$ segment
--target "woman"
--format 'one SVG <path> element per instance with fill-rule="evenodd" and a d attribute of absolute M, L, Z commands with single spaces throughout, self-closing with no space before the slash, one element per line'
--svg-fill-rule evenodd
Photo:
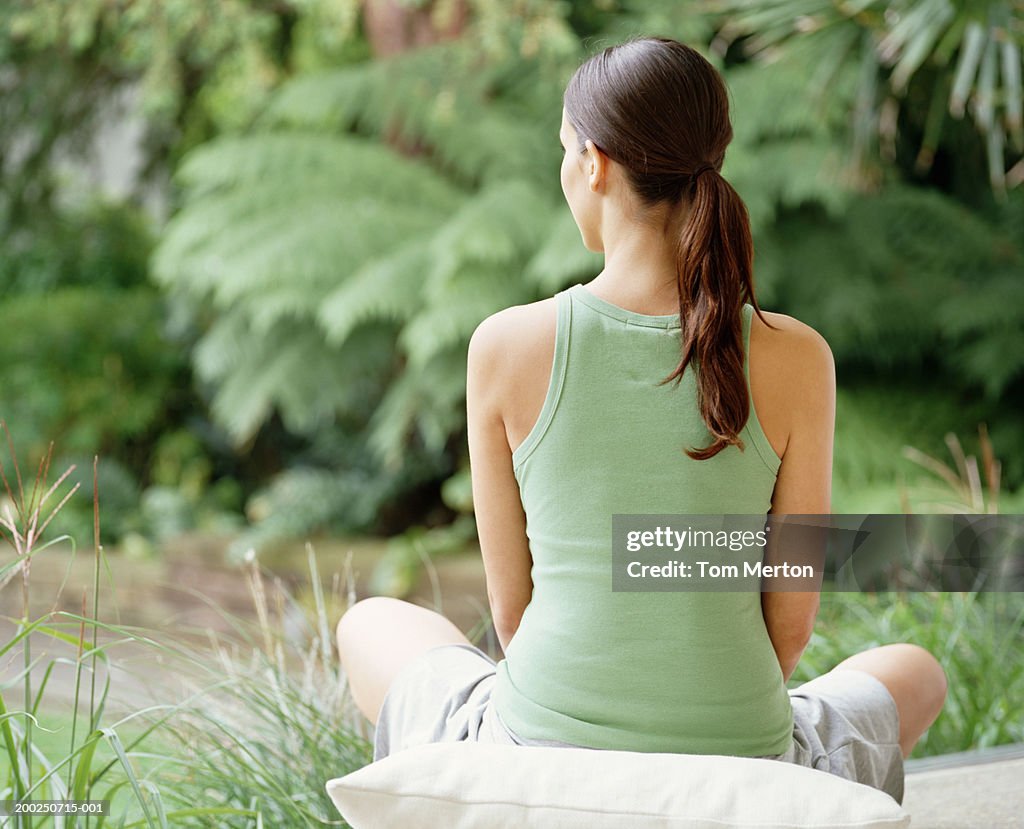
<path fill-rule="evenodd" d="M 493 622 L 505 656 L 497 665 L 443 616 L 397 599 L 373 598 L 356 603 L 338 624 L 338 645 L 356 703 L 376 726 L 375 758 L 424 741 L 465 740 L 765 757 L 818 768 L 883 789 L 902 802 L 904 758 L 941 710 L 946 690 L 945 672 L 927 650 L 905 643 L 858 652 L 812 682 L 788 692 L 785 687 L 810 637 L 818 606 L 818 593 L 611 592 L 609 552 L 612 514 L 820 514 L 829 512 L 836 381 L 830 348 L 816 330 L 788 316 L 758 310 L 752 285 L 752 246 L 746 208 L 720 172 L 732 132 L 724 80 L 697 51 L 670 39 L 649 36 L 607 48 L 581 65 L 566 88 L 561 129 L 563 192 L 587 247 L 605 254 L 605 269 L 594 279 L 539 302 L 507 309 L 486 319 L 472 336 L 468 358 L 467 409 L 474 501 Z"/>

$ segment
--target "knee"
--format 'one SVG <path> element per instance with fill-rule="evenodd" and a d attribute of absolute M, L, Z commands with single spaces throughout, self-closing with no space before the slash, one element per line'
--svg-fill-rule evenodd
<path fill-rule="evenodd" d="M 346 654 L 350 653 L 354 645 L 365 638 L 366 632 L 379 625 L 390 609 L 390 605 L 398 600 L 389 597 L 377 596 L 372 596 L 360 600 L 352 604 L 342 615 L 336 627 L 336 638 L 340 658 L 344 660 Z"/>
<path fill-rule="evenodd" d="M 931 652 L 924 648 L 916 645 L 909 645 L 915 650 L 919 665 L 921 682 L 927 692 L 927 698 L 930 702 L 933 713 L 933 719 L 938 716 L 944 706 L 948 691 L 948 679 L 945 671 L 941 664 Z"/>
<path fill-rule="evenodd" d="M 901 657 L 913 668 L 909 672 L 913 679 L 912 687 L 915 700 L 926 712 L 930 722 L 937 718 L 945 703 L 948 690 L 948 681 L 946 673 L 941 664 L 932 653 L 922 646 L 910 643 L 902 643 L 898 646 L 902 651 Z"/>
<path fill-rule="evenodd" d="M 854 655 L 840 664 L 837 668 L 859 668 L 873 674 L 887 686 L 902 711 L 915 710 L 930 722 L 937 718 L 945 702 L 948 688 L 946 673 L 937 659 L 926 649 L 913 643 L 895 643 L 877 647 Z"/>

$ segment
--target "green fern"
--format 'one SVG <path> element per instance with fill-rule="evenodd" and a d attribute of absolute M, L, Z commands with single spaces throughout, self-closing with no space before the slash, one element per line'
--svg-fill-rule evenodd
<path fill-rule="evenodd" d="M 524 178 L 543 186 L 551 184 L 537 162 L 545 157 L 557 164 L 552 144 L 532 120 L 524 120 L 514 108 L 493 99 L 493 88 L 509 70 L 505 63 L 488 64 L 484 56 L 470 45 L 471 39 L 434 45 L 388 59 L 302 77 L 283 87 L 260 121 L 267 128 L 286 126 L 355 132 L 380 137 L 395 129 L 402 140 L 428 148 L 433 164 L 458 183 L 471 187 L 492 178 L 502 180 Z M 552 137 L 558 130 L 558 98 L 553 96 L 544 103 Z M 528 62 L 514 56 L 507 62 L 529 73 Z"/>
<path fill-rule="evenodd" d="M 542 51 L 527 59 L 516 49 L 494 48 L 505 32 L 483 52 L 468 38 L 377 61 L 302 75 L 281 88 L 247 134 L 224 137 L 189 153 L 175 175 L 184 206 L 171 221 L 153 262 L 156 278 L 171 294 L 189 299 L 206 328 L 193 355 L 198 376 L 213 389 L 212 414 L 242 444 L 278 414 L 287 430 L 321 442 L 324 435 L 343 434 L 373 454 L 357 466 L 379 486 L 355 485 L 350 462 L 332 455 L 260 496 L 278 517 L 260 521 L 238 544 L 263 547 L 282 537 L 332 525 L 366 529 L 367 509 L 377 509 L 402 488 L 453 471 L 452 437 L 464 434 L 465 356 L 469 337 L 482 319 L 497 310 L 542 297 L 537 250 L 580 260 L 581 242 L 565 232 L 571 219 L 558 191 L 557 135 L 563 74 L 575 63 L 577 52 Z"/>
<path fill-rule="evenodd" d="M 202 379 L 215 384 L 216 390 L 212 404 L 214 417 L 236 436 L 252 435 L 275 411 L 279 411 L 287 427 L 299 434 L 308 434 L 333 423 L 345 412 L 359 412 L 376 398 L 366 393 L 381 388 L 391 368 L 393 356 L 393 332 L 382 326 L 360 328 L 358 336 L 339 348 L 328 347 L 319 331 L 306 324 L 283 322 L 266 332 L 253 333 L 242 314 L 222 316 L 201 341 L 195 353 L 195 366 Z"/>
<path fill-rule="evenodd" d="M 425 449 L 428 454 L 440 455 L 451 435 L 457 433 L 464 427 L 465 419 L 462 404 L 465 392 L 466 366 L 466 350 L 460 347 L 437 354 L 429 363 L 414 371 L 405 371 L 391 385 L 372 421 L 369 446 L 389 469 L 399 468 L 410 446 Z"/>
<path fill-rule="evenodd" d="M 513 180 L 484 187 L 449 220 L 432 241 L 433 266 L 426 280 L 426 298 L 431 301 L 450 299 L 452 278 L 464 264 L 494 265 L 508 267 L 523 263 L 543 240 L 555 207 L 549 198 L 526 181 Z"/>
<path fill-rule="evenodd" d="M 522 277 L 535 287 L 542 295 L 549 296 L 564 287 L 575 282 L 586 282 L 603 268 L 603 254 L 595 253 L 587 249 L 582 243 L 579 229 L 570 211 L 563 208 L 554 214 L 546 237 L 526 263 Z"/>
<path fill-rule="evenodd" d="M 1024 370 L 1024 354 L 1019 347 L 1024 317 L 1019 274 L 1024 263 L 1024 240 L 998 223 L 968 210 L 943 194 L 925 189 L 891 186 L 876 195 L 853 197 L 845 211 L 834 219 L 808 208 L 783 214 L 757 241 L 757 271 L 759 283 L 771 285 L 771 301 L 820 330 L 829 342 L 838 363 L 892 373 L 920 370 L 923 365 L 944 366 L 952 383 L 965 391 L 981 386 L 994 399 L 1010 392 L 1014 381 Z"/>
<path fill-rule="evenodd" d="M 398 248 L 392 254 L 377 258 L 360 268 L 323 299 L 317 314 L 317 320 L 331 344 L 340 344 L 362 323 L 370 319 L 389 319 L 399 323 L 407 321 L 421 305 L 419 296 L 430 261 L 430 249 L 419 238 Z"/>
<path fill-rule="evenodd" d="M 850 88 L 853 82 L 849 72 L 843 72 L 830 88 L 828 95 L 817 96 L 807 91 L 807 78 L 818 70 L 814 56 L 801 49 L 793 49 L 771 65 L 770 72 L 760 66 L 745 64 L 731 68 L 726 76 L 731 95 L 731 115 L 734 126 L 734 139 L 728 151 L 723 172 L 745 200 L 755 234 L 772 224 L 779 208 L 797 207 L 804 203 L 818 203 L 834 216 L 841 213 L 854 189 L 846 174 L 843 147 L 846 115 L 852 95 Z"/>
<path fill-rule="evenodd" d="M 440 451 L 451 433 L 463 427 L 464 366 L 451 373 L 477 324 L 491 312 L 539 297 L 537 283 L 523 274 L 552 231 L 560 204 L 556 197 L 558 158 L 552 138 L 557 132 L 557 97 L 544 106 L 551 124 L 524 117 L 513 66 L 537 73 L 518 53 L 487 62 L 466 43 L 447 43 L 381 61 L 303 76 L 281 88 L 250 134 L 224 138 L 190 153 L 176 174 L 185 206 L 170 223 L 153 263 L 157 279 L 170 290 L 204 304 L 214 318 L 194 353 L 199 374 L 214 387 L 213 412 L 239 442 L 247 440 L 277 411 L 289 428 L 308 435 L 350 405 L 352 361 L 374 364 L 379 386 L 392 385 L 366 437 L 389 463 L 401 455 L 402 442 L 415 438 Z M 364 327 L 378 325 L 394 337 L 372 360 L 351 342 Z M 416 149 L 406 158 L 387 146 L 385 139 Z"/>
<path fill-rule="evenodd" d="M 304 74 L 281 88 L 247 134 L 224 138 L 190 153 L 176 175 L 184 205 L 172 221 L 154 260 L 157 279 L 171 292 L 188 298 L 207 327 L 194 356 L 199 375 L 214 388 L 214 413 L 240 443 L 252 438 L 276 412 L 289 430 L 313 440 L 335 427 L 373 451 L 378 470 L 399 480 L 406 466 L 427 456 L 444 475 L 464 459 L 465 351 L 470 334 L 483 318 L 502 308 L 539 299 L 600 271 L 602 257 L 587 250 L 559 191 L 557 135 L 564 82 L 583 53 L 661 20 L 667 33 L 699 44 L 713 35 L 707 17 L 686 14 L 676 3 L 622 4 L 623 13 L 596 42 L 529 54 L 517 23 L 380 61 Z M 746 201 L 754 227 L 759 300 L 811 323 L 827 336 L 840 365 L 896 374 L 940 363 L 965 391 L 983 383 L 994 396 L 1006 394 L 1020 373 L 1020 306 L 1001 301 L 1021 263 L 1020 206 L 1013 199 L 998 212 L 975 215 L 941 193 L 890 184 L 902 171 L 880 161 L 872 179 L 851 179 L 845 163 L 851 143 L 866 140 L 850 122 L 872 65 L 849 57 L 863 52 L 860 28 L 838 26 L 808 39 L 794 38 L 773 62 L 725 67 L 735 132 L 724 172 Z M 707 52 L 716 64 L 723 64 L 717 40 Z"/>

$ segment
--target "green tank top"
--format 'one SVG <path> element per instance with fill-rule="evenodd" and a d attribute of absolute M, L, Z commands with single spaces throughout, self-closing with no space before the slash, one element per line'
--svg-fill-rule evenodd
<path fill-rule="evenodd" d="M 711 437 L 699 413 L 694 371 L 688 366 L 679 384 L 655 385 L 674 370 L 681 353 L 678 315 L 643 315 L 612 305 L 579 284 L 557 294 L 555 354 L 546 398 L 535 426 L 511 457 L 526 516 L 534 590 L 519 627 L 498 667 L 492 702 L 503 723 L 525 741 L 549 741 L 596 748 L 657 752 L 766 756 L 786 752 L 792 739 L 793 715 L 783 676 L 764 623 L 758 592 L 611 592 L 611 527 L 613 514 L 767 514 L 780 462 L 758 422 L 751 397 L 749 418 L 741 434 L 746 450 L 731 445 L 710 460 L 696 461 L 682 453 L 683 446 L 707 446 Z M 744 372 L 749 384 L 748 352 L 752 305 L 742 305 Z"/>

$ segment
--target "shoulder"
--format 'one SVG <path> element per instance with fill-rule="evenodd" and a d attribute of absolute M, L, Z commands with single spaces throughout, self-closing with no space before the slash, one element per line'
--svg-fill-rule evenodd
<path fill-rule="evenodd" d="M 809 400 L 827 398 L 834 395 L 835 381 L 835 366 L 832 351 L 824 336 L 811 326 L 786 314 L 762 311 L 763 315 L 772 327 L 768 327 L 754 312 L 751 319 L 750 356 L 752 371 L 763 377 L 768 376 L 774 388 L 785 391 L 788 398 L 794 402 L 802 398 Z"/>
<path fill-rule="evenodd" d="M 512 371 L 526 361 L 542 360 L 547 353 L 549 360 L 554 348 L 556 320 L 556 299 L 552 297 L 540 301 L 506 308 L 487 317 L 476 327 L 469 341 L 468 360 L 470 367 L 487 372 L 492 376 L 497 371 Z"/>

